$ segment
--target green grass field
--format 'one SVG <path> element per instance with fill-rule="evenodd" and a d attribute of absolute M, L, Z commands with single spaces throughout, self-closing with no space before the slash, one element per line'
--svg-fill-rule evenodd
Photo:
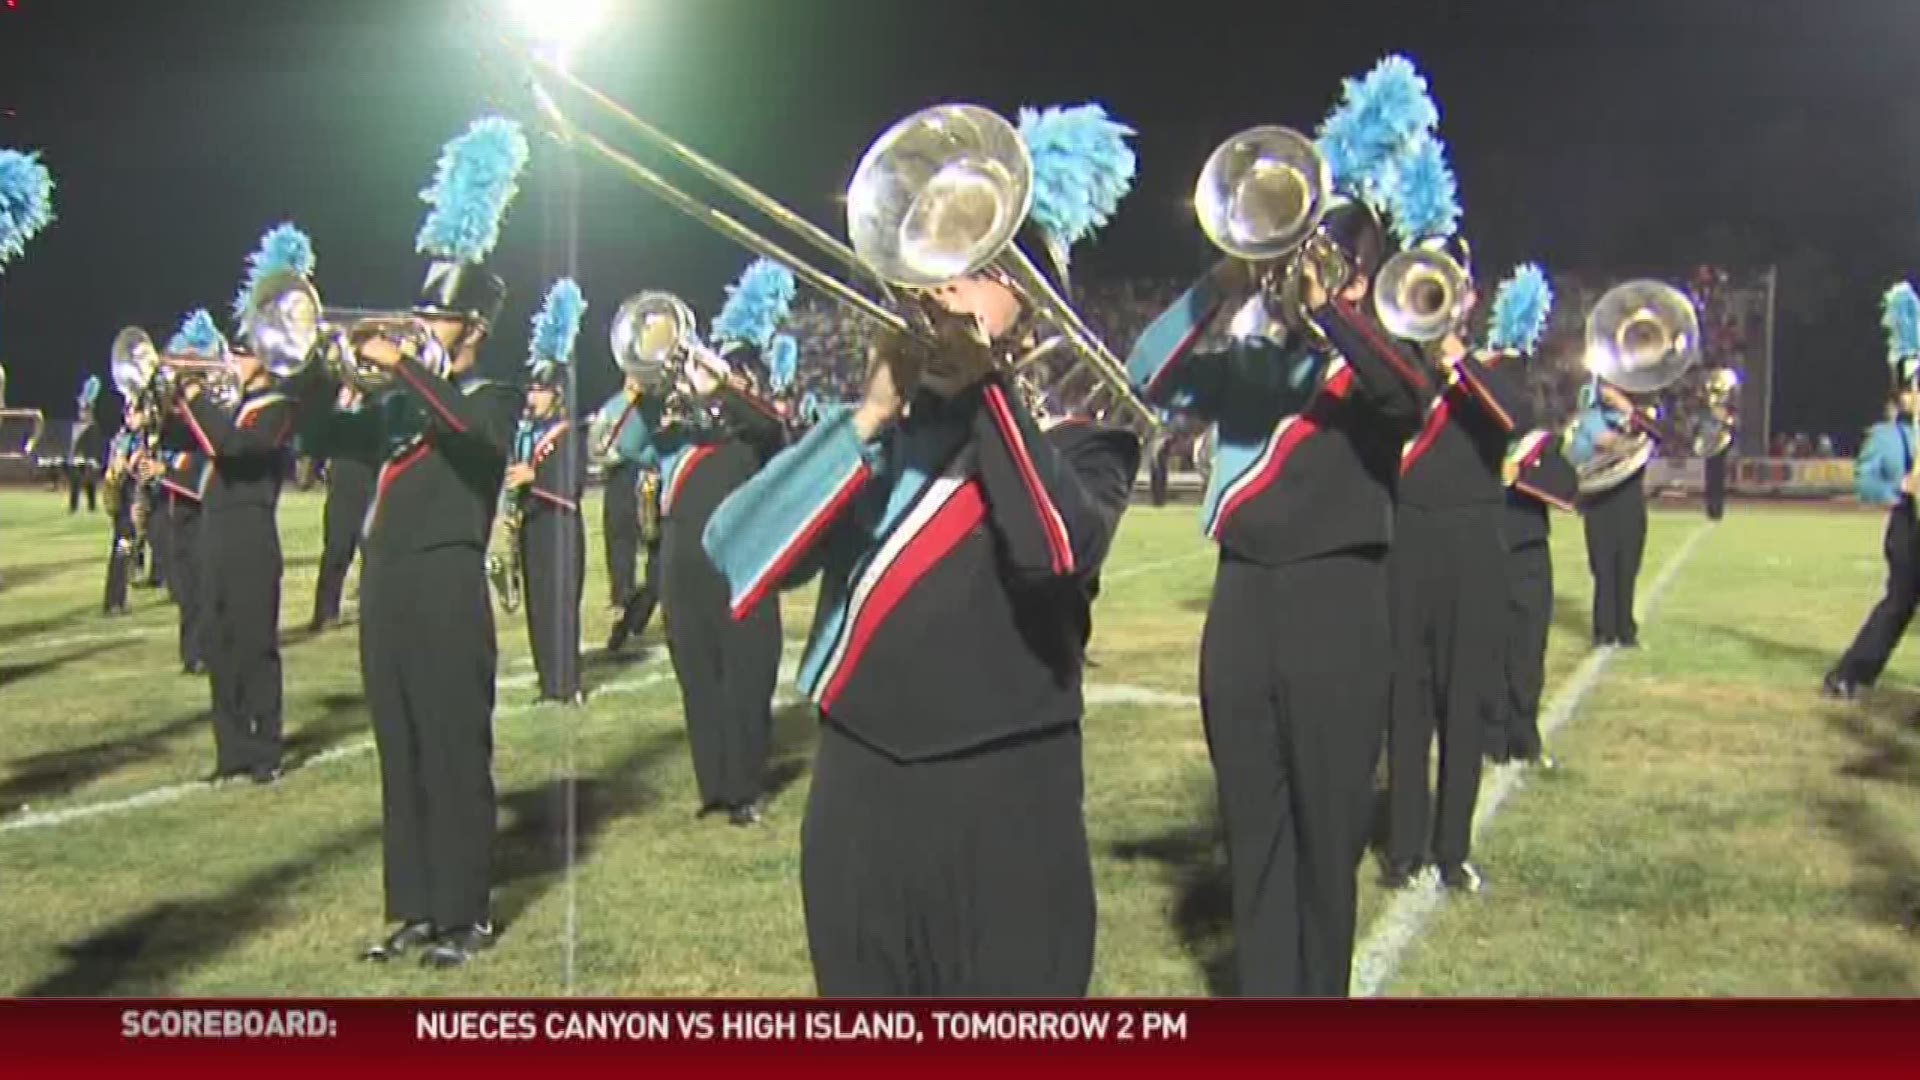
<path fill-rule="evenodd" d="M 765 829 L 746 831 L 698 820 L 677 697 L 655 629 L 625 663 L 588 655 L 594 699 L 585 711 L 534 706 L 523 623 L 501 622 L 503 702 L 496 724 L 498 947 L 469 969 L 449 974 L 357 963 L 356 952 L 381 926 L 378 781 L 351 630 L 305 638 L 318 550 L 319 497 L 291 495 L 283 504 L 288 732 L 295 769 L 275 788 L 192 786 L 212 762 L 205 682 L 177 673 L 172 607 L 141 590 L 131 619 L 99 616 L 106 522 L 70 516 L 50 493 L 0 492 L 0 992 L 29 995 L 803 995 L 811 992 L 798 889 L 798 839 L 813 732 L 804 706 L 780 708 L 774 767 L 780 785 Z M 1520 787 L 1476 847 L 1489 891 L 1445 904 L 1405 956 L 1387 992 L 1408 995 L 1651 994 L 1908 994 L 1919 992 L 1920 738 L 1908 725 L 1910 652 L 1875 699 L 1851 708 L 1819 702 L 1812 688 L 1878 592 L 1879 516 L 1739 507 L 1699 541 L 1642 627 L 1645 650 L 1616 656 L 1552 744 L 1565 768 Z M 1100 920 L 1095 992 L 1110 995 L 1200 995 L 1230 987 L 1227 891 L 1193 679 L 1212 563 L 1189 506 L 1129 513 L 1098 607 L 1087 731 L 1088 816 L 1097 862 Z M 1562 517 L 1554 540 L 1559 589 L 1547 697 L 1564 685 L 1584 656 L 1588 584 L 1578 522 Z M 1697 513 L 1656 513 L 1642 590 L 1703 523 Z M 608 619 L 597 554 L 587 589 L 589 641 L 603 638 Z M 1388 907 L 1368 867 L 1363 879 L 1362 932 Z M 787 598 L 788 640 L 805 632 L 810 592 Z M 67 818 L 58 812 L 104 804 L 115 810 Z"/>

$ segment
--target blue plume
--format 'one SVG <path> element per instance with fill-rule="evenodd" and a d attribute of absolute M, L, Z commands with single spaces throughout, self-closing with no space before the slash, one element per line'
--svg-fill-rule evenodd
<path fill-rule="evenodd" d="M 1347 195 L 1374 201 L 1381 196 L 1382 174 L 1401 150 L 1419 134 L 1435 130 L 1439 121 L 1439 109 L 1430 96 L 1427 83 L 1409 59 L 1398 55 L 1383 58 L 1361 78 L 1344 80 L 1342 101 L 1318 128 L 1317 144 L 1326 158 L 1337 189 Z"/>
<path fill-rule="evenodd" d="M 196 309 L 187 316 L 179 329 L 169 342 L 166 351 L 171 354 L 191 354 L 207 357 L 222 355 L 225 348 L 225 339 L 220 333 L 210 313 L 203 308 Z"/>
<path fill-rule="evenodd" d="M 483 261 L 497 244 L 502 215 L 518 190 L 517 178 L 530 156 L 529 144 L 517 123 L 497 116 L 474 121 L 465 132 L 444 145 L 433 185 L 420 195 L 432 207 L 415 241 L 418 252 L 471 265 Z"/>
<path fill-rule="evenodd" d="M 289 222 L 274 227 L 262 236 L 259 247 L 248 257 L 249 269 L 233 304 L 233 318 L 237 322 L 244 318 L 250 296 L 260 281 L 272 274 L 289 271 L 310 278 L 317 263 L 309 236 Z"/>
<path fill-rule="evenodd" d="M 1920 356 L 1920 299 L 1912 285 L 1902 282 L 1887 290 L 1882 299 L 1882 325 L 1888 336 L 1888 357 L 1890 363 Z"/>
<path fill-rule="evenodd" d="M 0 149 L 0 266 L 20 255 L 28 242 L 53 219 L 52 197 L 53 183 L 50 173 L 38 160 L 38 154 Z"/>
<path fill-rule="evenodd" d="M 1385 172 L 1385 195 L 1394 236 L 1405 247 L 1426 239 L 1451 237 L 1456 232 L 1461 214 L 1455 177 L 1447 158 L 1444 144 L 1432 134 L 1420 134 L 1394 160 Z"/>
<path fill-rule="evenodd" d="M 565 365 L 570 363 L 583 315 L 587 305 L 580 287 L 572 278 L 561 278 L 551 287 L 541 308 L 533 320 L 530 344 L 529 366 L 546 363 Z"/>
<path fill-rule="evenodd" d="M 79 397 L 82 409 L 91 409 L 98 398 L 101 391 L 101 381 L 98 375 L 90 375 L 85 381 L 82 386 Z"/>
<path fill-rule="evenodd" d="M 1111 118 L 1100 104 L 1087 104 L 1081 106 L 1019 109 L 1018 126 L 1033 162 L 1033 221 L 1066 250 L 1106 224 L 1134 183 L 1138 158 L 1126 141 L 1135 131 Z"/>
<path fill-rule="evenodd" d="M 767 360 L 770 389 L 777 393 L 783 392 L 792 384 L 796 374 L 799 348 L 797 342 L 791 335 L 781 334 L 773 338 Z"/>
<path fill-rule="evenodd" d="M 764 352 L 778 327 L 787 319 L 797 288 L 793 272 L 784 265 L 766 258 L 758 258 L 748 265 L 737 280 L 727 288 L 727 299 L 713 321 L 711 335 L 716 343 L 727 342 L 748 344 Z"/>
<path fill-rule="evenodd" d="M 1488 335 L 1488 345 L 1495 349 L 1508 349 L 1530 354 L 1534 351 L 1546 328 L 1553 300 L 1553 292 L 1546 274 L 1536 263 L 1526 263 L 1518 267 L 1510 277 L 1499 286 L 1492 305 Z"/>

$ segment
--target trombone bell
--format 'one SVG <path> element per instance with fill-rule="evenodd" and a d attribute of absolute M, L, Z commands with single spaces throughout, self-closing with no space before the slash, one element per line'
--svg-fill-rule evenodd
<path fill-rule="evenodd" d="M 1395 255 L 1380 268 L 1375 286 L 1375 306 L 1382 325 L 1391 335 L 1415 342 L 1438 341 L 1459 326 L 1464 315 L 1471 284 L 1466 272 L 1455 259 L 1441 252 L 1423 248 L 1411 248 Z"/>
<path fill-rule="evenodd" d="M 1303 134 L 1286 127 L 1267 125 L 1241 131 L 1216 148 L 1209 157 L 1196 184 L 1194 203 L 1200 226 L 1210 241 L 1227 255 L 1261 263 L 1282 257 L 1302 246 L 1317 229 L 1327 209 L 1332 186 L 1330 168 L 1315 144 Z"/>
<path fill-rule="evenodd" d="M 1661 390 L 1680 379 L 1700 358 L 1700 337 L 1697 313 L 1689 297 L 1659 280 L 1635 280 L 1618 285 L 1604 294 L 1589 317 L 1586 336 L 1586 364 L 1593 374 L 1624 391 L 1637 394 Z"/>
<path fill-rule="evenodd" d="M 636 294 L 623 303 L 613 319 L 611 337 L 613 357 L 623 374 L 639 383 L 643 389 L 658 392 L 671 383 L 676 362 L 689 338 L 697 333 L 697 321 L 690 307 L 674 295 L 657 290 Z"/>
<path fill-rule="evenodd" d="M 895 124 L 872 144 L 857 167 L 847 195 L 849 237 L 862 261 L 888 283 L 910 288 L 928 288 L 974 273 L 998 258 L 1008 248 L 1032 207 L 1032 163 L 1018 130 L 999 113 L 965 104 L 930 107 Z"/>

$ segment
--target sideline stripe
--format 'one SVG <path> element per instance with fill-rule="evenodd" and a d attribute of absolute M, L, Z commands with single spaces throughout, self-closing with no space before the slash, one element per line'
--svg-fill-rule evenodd
<path fill-rule="evenodd" d="M 1349 992 L 1355 997 L 1381 996 L 1409 950 L 1442 904 L 1443 894 L 1433 873 L 1426 873 L 1412 887 L 1402 890 L 1374 922 L 1355 952 Z M 1540 723 L 1543 741 L 1572 718 L 1618 649 L 1607 647 L 1588 653 L 1567 684 L 1555 695 Z M 1471 831 L 1476 839 L 1483 833 L 1508 797 L 1524 783 L 1524 769 L 1509 766 L 1491 769 L 1484 778 Z M 1712 526 L 1709 522 L 1698 527 L 1664 565 L 1645 598 L 1641 613 L 1650 619 L 1656 605 Z"/>

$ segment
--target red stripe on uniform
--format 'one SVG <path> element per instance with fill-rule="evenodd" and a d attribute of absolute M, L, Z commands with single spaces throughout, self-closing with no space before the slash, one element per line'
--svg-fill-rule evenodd
<path fill-rule="evenodd" d="M 1213 538 L 1218 539 L 1232 516 L 1277 479 L 1291 455 L 1307 439 L 1323 430 L 1321 424 L 1310 415 L 1320 399 L 1343 400 L 1352 389 L 1353 373 L 1351 367 L 1342 367 L 1310 400 L 1270 454 L 1266 463 L 1253 479 L 1237 489 L 1214 514 Z"/>
<path fill-rule="evenodd" d="M 412 385 L 451 429 L 457 433 L 464 433 L 468 430 L 465 424 L 442 404 L 436 394 L 413 374 L 406 363 L 402 363 L 392 368 L 398 375 Z"/>
<path fill-rule="evenodd" d="M 775 586 L 787 575 L 803 553 L 810 549 L 822 533 L 852 499 L 870 476 L 870 469 L 862 462 L 842 485 L 802 527 L 777 554 L 766 570 L 759 575 L 746 593 L 731 607 L 735 621 L 744 620 Z"/>
<path fill-rule="evenodd" d="M 1450 419 L 1450 399 L 1442 396 L 1429 413 L 1426 424 L 1403 456 L 1399 475 L 1406 476 L 1415 464 L 1431 447 Z"/>
<path fill-rule="evenodd" d="M 672 506 L 677 502 L 679 494 L 687 479 L 700 462 L 718 450 L 715 445 L 702 445 L 688 451 L 685 462 L 676 473 L 672 487 L 665 495 L 662 502 L 662 515 L 669 513 Z"/>
<path fill-rule="evenodd" d="M 985 391 L 985 399 L 991 415 L 1011 452 L 1031 500 L 1050 553 L 1053 573 L 1057 575 L 1071 574 L 1074 568 L 1073 553 L 1063 520 L 1051 496 L 1042 483 L 1021 431 L 1013 418 L 1003 390 L 998 385 L 988 385 Z"/>
<path fill-rule="evenodd" d="M 856 670 L 862 656 L 885 620 L 917 583 L 959 545 L 985 518 L 985 501 L 978 479 L 965 482 L 917 535 L 908 542 L 869 595 L 849 631 L 848 645 L 832 679 L 820 697 L 821 709 L 830 710 Z"/>
<path fill-rule="evenodd" d="M 1208 307 L 1204 316 L 1196 320 L 1193 326 L 1168 354 L 1147 384 L 1146 391 L 1149 397 L 1159 390 L 1161 384 L 1174 367 L 1176 361 L 1193 347 L 1216 316 L 1225 301 L 1219 301 Z"/>
<path fill-rule="evenodd" d="M 432 449 L 424 440 L 398 458 L 386 463 L 379 474 L 373 505 L 368 518 L 369 522 L 377 520 L 385 496 L 392 484 L 404 473 L 420 461 Z"/>

